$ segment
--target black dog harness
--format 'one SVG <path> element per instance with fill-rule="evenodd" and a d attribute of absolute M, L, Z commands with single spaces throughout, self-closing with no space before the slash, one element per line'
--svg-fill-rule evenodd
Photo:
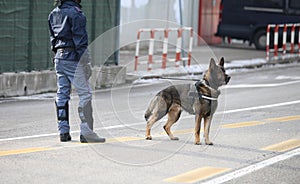
<path fill-rule="evenodd" d="M 196 90 L 193 90 L 193 87 L 191 86 L 189 94 L 190 97 L 193 97 L 193 101 L 194 103 L 194 98 L 197 97 L 198 97 L 201 102 L 202 99 L 209 100 L 210 102 L 213 101 L 217 101 L 218 99 L 217 97 L 213 97 L 202 94 L 200 90 L 197 89 L 202 85 L 203 86 L 208 86 L 206 87 L 210 88 L 203 79 L 202 81 L 199 81 L 195 83 Z"/>

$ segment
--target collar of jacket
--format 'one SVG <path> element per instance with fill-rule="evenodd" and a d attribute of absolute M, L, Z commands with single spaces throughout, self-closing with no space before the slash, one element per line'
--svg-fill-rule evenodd
<path fill-rule="evenodd" d="M 81 5 L 72 0 L 67 0 L 63 2 L 62 3 L 60 7 L 63 8 L 66 6 L 76 6 L 80 8 L 81 10 L 82 6 Z"/>

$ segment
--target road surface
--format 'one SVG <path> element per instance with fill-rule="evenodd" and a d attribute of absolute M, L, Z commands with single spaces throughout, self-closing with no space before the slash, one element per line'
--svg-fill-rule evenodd
<path fill-rule="evenodd" d="M 26 183 L 129 183 L 254 183 L 299 183 L 300 179 L 300 64 L 290 64 L 284 65 L 270 66 L 258 69 L 230 71 L 232 78 L 228 86 L 222 88 L 218 109 L 213 120 L 211 135 L 214 146 L 194 145 L 193 129 L 194 125 L 194 117 L 186 113 L 182 113 L 180 120 L 173 128 L 174 134 L 179 137 L 180 141 L 170 141 L 163 131 L 164 119 L 154 125 L 153 130 L 153 141 L 144 140 L 146 122 L 142 117 L 151 98 L 160 90 L 167 86 L 181 81 L 153 80 L 95 92 L 93 102 L 94 109 L 95 129 L 98 134 L 107 138 L 107 142 L 103 144 L 80 144 L 79 139 L 79 119 L 77 115 L 78 99 L 75 94 L 70 102 L 70 119 L 72 142 L 60 143 L 57 132 L 54 99 L 55 94 L 46 94 L 37 96 L 2 99 L 0 105 L 1 126 L 0 131 L 0 182 L 5 184 Z"/>

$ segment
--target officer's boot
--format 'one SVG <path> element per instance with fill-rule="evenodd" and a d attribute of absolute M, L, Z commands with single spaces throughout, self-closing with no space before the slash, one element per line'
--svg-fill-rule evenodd
<path fill-rule="evenodd" d="M 80 141 L 81 143 L 96 142 L 105 142 L 105 138 L 100 138 L 93 130 L 93 113 L 91 101 L 89 101 L 83 108 L 81 107 L 78 108 L 78 112 L 81 120 L 82 122 L 80 126 L 81 130 Z"/>
<path fill-rule="evenodd" d="M 69 108 L 68 101 L 67 101 L 64 106 L 58 106 L 56 101 L 55 103 L 56 105 L 57 118 L 58 120 L 58 127 L 60 134 L 60 141 L 63 142 L 71 141 L 71 137 L 69 133 L 70 128 L 69 125 Z"/>

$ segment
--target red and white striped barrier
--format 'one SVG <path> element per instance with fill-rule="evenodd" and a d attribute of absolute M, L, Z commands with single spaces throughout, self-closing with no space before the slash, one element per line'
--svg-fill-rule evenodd
<path fill-rule="evenodd" d="M 163 44 L 162 59 L 162 68 L 165 69 L 167 61 L 175 61 L 175 65 L 177 68 L 180 64 L 180 61 L 187 61 L 187 65 L 190 66 L 191 62 L 192 53 L 193 41 L 193 29 L 190 27 L 184 27 L 180 28 L 171 28 L 163 29 L 165 28 L 147 29 L 141 29 L 138 31 L 137 38 L 136 46 L 134 70 L 137 71 L 137 67 L 142 62 L 139 62 L 139 51 L 140 47 L 141 33 L 145 32 L 149 32 L 150 33 L 149 46 L 148 55 L 148 59 L 147 63 L 148 65 L 147 69 L 148 71 L 152 70 L 153 63 L 154 63 L 153 59 L 154 49 L 155 33 L 158 32 L 163 32 L 164 34 Z M 169 33 L 169 32 L 173 31 L 177 31 L 176 50 L 176 55 L 174 59 L 172 59 L 168 58 L 168 53 Z M 188 55 L 187 57 L 182 57 L 182 39 L 183 31 L 189 31 L 190 33 Z"/>
<path fill-rule="evenodd" d="M 290 46 L 289 54 L 293 54 L 297 54 L 298 57 L 300 57 L 300 24 L 270 24 L 267 26 L 266 45 L 266 59 L 270 61 L 270 54 L 273 53 L 273 55 L 274 59 L 278 59 L 278 53 L 280 52 L 283 57 L 287 52 L 287 44 L 289 44 Z M 297 27 L 299 28 L 298 39 L 298 43 L 296 43 L 296 45 L 298 45 L 296 53 L 295 53 L 295 42 L 294 44 L 295 36 L 295 31 Z M 279 48 L 279 31 L 281 27 L 283 29 L 282 38 L 282 47 Z M 271 50 L 270 45 L 271 39 L 270 39 L 272 32 L 274 35 L 274 41 L 273 39 L 274 48 L 272 49 Z M 287 34 L 289 30 L 290 32 L 291 38 L 289 42 L 287 43 Z"/>

